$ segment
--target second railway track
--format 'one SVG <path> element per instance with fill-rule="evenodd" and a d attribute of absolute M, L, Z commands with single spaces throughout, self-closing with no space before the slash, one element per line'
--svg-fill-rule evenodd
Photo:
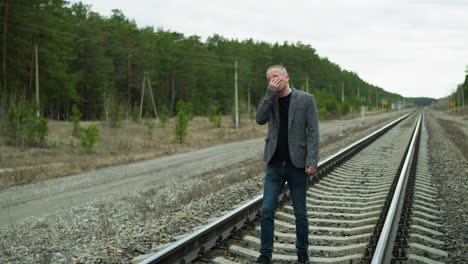
<path fill-rule="evenodd" d="M 419 138 L 420 125 L 416 125 L 419 115 L 413 115 L 406 117 L 362 140 L 362 142 L 370 141 L 374 137 L 378 139 L 366 147 L 369 142 L 363 144 L 359 143 L 351 146 L 319 164 L 319 172 L 311 181 L 307 198 L 309 221 L 309 254 L 311 263 L 367 263 L 371 261 L 384 221 L 394 193 L 398 186 L 398 177 L 405 162 L 405 155 L 410 152 L 410 143 Z M 150 257 L 140 263 L 188 263 L 208 262 L 232 264 L 237 263 L 253 263 L 258 255 L 260 240 L 259 210 L 261 205 L 260 196 L 200 230 Z M 273 263 L 295 263 L 297 258 L 295 252 L 295 220 L 292 206 L 286 190 L 275 215 L 275 240 L 273 256 Z M 434 263 L 425 251 L 432 251 L 416 243 L 403 245 L 404 256 L 400 258 L 415 263 Z M 438 240 L 433 237 L 442 234 L 437 231 L 428 231 L 422 227 L 423 232 L 430 233 L 427 238 L 422 235 L 412 236 L 437 244 Z M 416 189 L 421 194 L 421 186 L 428 186 L 422 175 L 416 183 Z M 441 259 L 445 256 L 443 251 L 433 249 L 437 258 Z M 417 200 L 426 199 L 429 194 L 423 193 L 418 196 Z M 417 221 L 438 227 L 437 223 L 432 224 L 423 219 Z M 408 246 L 411 257 L 406 253 Z M 419 257 L 415 252 L 422 252 Z M 372 263 L 386 263 L 387 261 L 376 262 Z M 393 253 L 398 255 L 401 250 Z M 433 191 L 429 185 L 428 190 Z"/>

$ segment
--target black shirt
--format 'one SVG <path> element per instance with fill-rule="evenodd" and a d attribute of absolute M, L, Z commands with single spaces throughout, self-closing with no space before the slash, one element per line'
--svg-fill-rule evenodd
<path fill-rule="evenodd" d="M 288 142 L 288 119 L 290 99 L 292 93 L 284 97 L 278 97 L 279 109 L 279 118 L 280 122 L 278 132 L 278 138 L 276 150 L 274 155 L 272 159 L 274 161 L 280 161 L 280 162 L 284 161 L 289 162 L 290 160 Z"/>

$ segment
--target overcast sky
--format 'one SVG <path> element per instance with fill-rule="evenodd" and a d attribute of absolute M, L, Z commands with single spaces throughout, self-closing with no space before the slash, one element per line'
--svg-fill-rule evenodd
<path fill-rule="evenodd" d="M 327 57 L 347 70 L 355 72 L 365 81 L 408 97 L 424 96 L 438 98 L 446 96 L 464 81 L 465 68 L 468 63 L 468 0 L 302 0 L 277 1 L 251 0 L 223 1 L 219 0 L 165 0 L 136 0 L 126 1 L 104 0 L 82 0 L 83 3 L 91 5 L 93 11 L 109 17 L 112 9 L 120 9 L 129 19 L 134 19 L 139 27 L 152 26 L 182 33 L 186 35 L 197 35 L 205 38 L 216 33 L 228 39 L 234 38 L 241 40 L 250 38 L 271 43 L 288 41 L 294 43 L 300 41 L 313 47 L 321 57 Z M 80 1 L 68 0 L 72 3 Z"/>

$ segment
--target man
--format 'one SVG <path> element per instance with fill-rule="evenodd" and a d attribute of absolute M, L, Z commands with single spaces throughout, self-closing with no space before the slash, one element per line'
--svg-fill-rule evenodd
<path fill-rule="evenodd" d="M 256 113 L 256 122 L 261 125 L 268 123 L 269 127 L 267 136 L 265 140 L 264 159 L 267 163 L 267 167 L 264 180 L 264 187 L 261 226 L 261 240 L 260 255 L 255 263 L 267 264 L 271 263 L 274 232 L 274 216 L 278 201 L 278 197 L 285 183 L 288 182 L 293 205 L 296 224 L 296 247 L 299 264 L 309 264 L 308 252 L 308 222 L 306 204 L 306 194 L 308 186 L 308 175 L 316 172 L 319 156 L 318 152 L 319 142 L 319 133 L 317 111 L 314 96 L 310 94 L 297 90 L 289 85 L 289 77 L 285 68 L 280 65 L 274 65 L 269 67 L 266 73 L 269 84 L 266 94 Z"/>

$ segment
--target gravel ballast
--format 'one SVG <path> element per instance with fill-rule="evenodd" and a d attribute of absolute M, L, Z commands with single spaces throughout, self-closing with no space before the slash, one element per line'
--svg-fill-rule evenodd
<path fill-rule="evenodd" d="M 148 187 L 145 191 L 132 194 L 125 194 L 88 202 L 83 205 L 76 206 L 39 217 L 32 217 L 19 221 L 10 221 L 0 234 L 0 263 L 128 263 L 137 256 L 155 252 L 226 212 L 261 193 L 262 189 L 264 164 L 259 158 L 250 158 L 239 163 L 229 165 L 224 168 L 194 174 L 187 172 L 186 176 L 171 177 L 164 183 L 154 188 Z M 375 130 L 388 121 L 382 118 L 380 124 L 375 123 L 370 127 L 342 129 L 340 122 L 335 129 L 339 133 L 330 133 L 327 146 L 321 149 L 321 157 L 324 158 Z M 7 207 L 2 213 L 9 214 Z M 359 125 L 360 120 L 354 120 Z"/>
<path fill-rule="evenodd" d="M 467 134 L 463 132 L 457 132 L 460 134 L 453 135 L 457 131 L 467 131 L 463 124 L 453 120 L 439 112 L 431 111 L 426 117 L 426 124 L 429 134 L 429 147 L 433 178 L 437 187 L 439 194 L 438 204 L 441 210 L 442 222 L 446 232 L 445 239 L 445 251 L 449 252 L 449 258 L 447 263 L 468 263 L 468 208 L 466 200 L 468 196 L 468 162 L 464 158 L 460 148 L 454 141 L 453 138 L 464 138 L 465 142 L 468 140 Z M 450 131 L 445 129 L 441 126 L 440 119 L 448 120 L 461 129 L 454 131 Z"/>

